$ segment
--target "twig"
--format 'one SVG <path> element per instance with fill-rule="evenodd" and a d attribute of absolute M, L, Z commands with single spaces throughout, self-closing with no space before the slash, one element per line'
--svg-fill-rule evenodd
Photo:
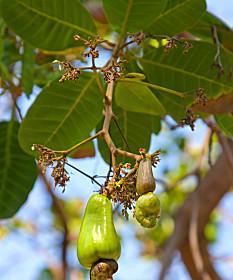
<path fill-rule="evenodd" d="M 109 168 L 106 178 L 105 184 L 104 184 L 106 187 L 109 181 L 110 176 L 112 171 L 112 155 L 110 151 L 109 155 L 110 159 L 109 164 Z"/>
<path fill-rule="evenodd" d="M 113 119 L 113 120 L 116 126 L 117 127 L 120 134 L 122 138 L 125 143 L 128 150 L 131 151 L 131 150 L 127 141 L 127 140 L 124 135 L 118 123 L 116 116 L 114 114 Z"/>
<path fill-rule="evenodd" d="M 219 40 L 219 38 L 217 32 L 217 28 L 214 24 L 211 29 L 212 33 L 213 40 L 215 45 L 216 45 L 217 50 L 216 54 L 214 58 L 213 66 L 217 68 L 219 72 L 218 73 L 219 77 L 220 76 L 224 74 L 224 70 L 221 60 L 221 44 Z"/>
<path fill-rule="evenodd" d="M 90 178 L 92 182 L 94 182 L 102 188 L 103 187 L 96 179 L 95 181 L 95 176 L 93 176 L 93 177 L 84 172 L 71 164 L 67 162 L 66 161 L 66 165 L 67 165 L 69 166 L 83 175 L 89 178 L 89 180 Z"/>
<path fill-rule="evenodd" d="M 212 150 L 213 142 L 213 137 L 214 133 L 211 129 L 210 138 L 209 136 L 208 151 L 208 163 L 211 168 L 213 166 L 211 154 Z"/>
<path fill-rule="evenodd" d="M 233 155 L 230 146 L 226 137 L 224 137 L 218 127 L 212 121 L 208 120 L 205 121 L 205 122 L 216 134 L 218 138 L 219 142 L 221 145 L 227 161 L 228 162 L 227 167 L 230 172 L 230 173 L 233 179 L 233 171 L 232 173 L 233 167 Z"/>

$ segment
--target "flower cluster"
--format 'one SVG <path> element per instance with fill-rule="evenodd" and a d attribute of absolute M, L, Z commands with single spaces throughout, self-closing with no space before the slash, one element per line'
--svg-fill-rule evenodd
<path fill-rule="evenodd" d="M 66 80 L 71 80 L 73 81 L 78 79 L 81 72 L 80 69 L 73 66 L 72 65 L 70 62 L 66 62 L 55 60 L 54 59 L 53 63 L 58 63 L 59 65 L 59 69 L 62 70 L 63 70 L 64 68 L 65 72 L 59 80 L 61 83 L 65 81 Z"/>
<path fill-rule="evenodd" d="M 198 88 L 196 91 L 196 95 L 195 102 L 193 103 L 198 104 L 200 104 L 204 106 L 207 104 L 208 100 L 207 95 L 206 97 L 205 90 L 202 88 Z"/>
<path fill-rule="evenodd" d="M 192 110 L 193 109 L 189 108 L 186 110 L 186 114 L 185 118 L 181 119 L 179 123 L 180 126 L 183 127 L 186 125 L 190 126 L 191 130 L 193 131 L 195 127 L 195 121 L 197 120 L 198 116 L 194 115 Z"/>
<path fill-rule="evenodd" d="M 69 178 L 68 173 L 65 168 L 66 159 L 67 158 L 61 155 L 58 155 L 52 150 L 42 145 L 38 144 L 33 144 L 32 149 L 37 151 L 39 155 L 38 162 L 39 167 L 41 168 L 41 171 L 44 175 L 47 167 L 52 167 L 53 171 L 52 170 L 51 176 L 54 178 L 55 186 L 60 185 L 58 186 L 63 187 L 63 192 L 64 192 L 67 181 L 69 181 L 70 177 Z"/>
<path fill-rule="evenodd" d="M 121 77 L 122 71 L 123 73 L 123 68 L 121 64 L 124 62 L 122 61 L 117 62 L 113 61 L 111 65 L 104 68 L 100 71 L 104 73 L 104 81 L 105 79 L 106 83 L 111 83 L 109 82 L 114 81 L 118 78 Z"/>
<path fill-rule="evenodd" d="M 127 169 L 130 168 L 130 164 L 120 164 L 115 168 L 113 177 L 108 183 L 102 190 L 103 195 L 105 195 L 115 203 L 119 203 L 123 205 L 122 214 L 124 216 L 128 219 L 128 210 L 129 210 L 133 209 L 136 199 L 137 201 L 138 195 L 136 192 L 136 174 L 137 166 L 136 166 L 132 169 Z"/>

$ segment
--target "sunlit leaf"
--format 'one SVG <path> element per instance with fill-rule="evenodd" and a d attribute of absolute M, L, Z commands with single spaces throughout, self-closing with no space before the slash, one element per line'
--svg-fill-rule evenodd
<path fill-rule="evenodd" d="M 190 32 L 194 34 L 203 40 L 207 41 L 211 43 L 213 40 L 213 36 L 211 30 L 214 25 L 216 28 L 218 37 L 222 45 L 226 48 L 232 51 L 233 51 L 233 30 L 229 27 L 222 21 L 215 16 L 207 12 L 206 12 L 202 18 L 194 25 L 192 29 L 190 29 Z"/>
<path fill-rule="evenodd" d="M 180 98 L 164 92 L 155 92 L 158 98 L 165 108 L 168 113 L 176 117 L 180 117 L 183 113 L 187 105 L 194 101 L 195 93 L 198 88 L 203 88 L 208 98 L 216 98 L 223 93 L 226 94 L 232 92 L 233 86 L 233 81 L 229 79 L 227 71 L 223 76 L 218 77 L 218 70 L 212 67 L 215 55 L 216 55 L 216 50 L 213 44 L 201 42 L 192 42 L 193 47 L 187 55 L 183 55 L 181 46 L 171 50 L 169 54 L 164 54 L 163 48 L 155 49 L 155 48 L 147 50 L 144 57 L 140 57 L 139 61 L 142 65 L 148 79 L 152 83 L 160 86 L 169 88 L 184 93 L 186 97 L 184 98 Z M 227 69 L 231 61 L 233 61 L 233 56 L 231 52 L 222 50 L 221 55 L 222 65 Z"/>
<path fill-rule="evenodd" d="M 77 46 L 78 42 L 74 41 L 73 37 L 76 33 L 86 38 L 86 37 L 95 35 L 96 30 L 94 24 L 90 15 L 79 1 L 65 0 L 67 1 L 57 0 L 44 1 L 42 0 L 33 1 L 27 0 L 3 0 L 1 6 L 3 17 L 7 24 L 14 30 L 16 34 L 22 37 L 26 41 L 36 47 L 48 50 L 61 50 L 73 46 Z"/>
<path fill-rule="evenodd" d="M 69 148 L 80 141 L 84 140 L 95 127 L 102 117 L 102 97 L 99 91 L 94 75 L 87 73 L 82 73 L 78 81 L 65 81 L 64 83 L 60 83 L 56 80 L 43 90 L 34 103 L 23 121 L 19 133 L 20 146 L 27 152 L 32 153 L 31 148 L 32 144 L 42 144 L 50 148 L 61 150 Z"/>
<path fill-rule="evenodd" d="M 118 82 L 116 89 L 115 96 L 116 104 L 122 108 L 123 109 L 131 112 L 135 112 L 148 114 L 153 115 L 161 115 L 165 114 L 165 110 L 163 106 L 157 98 L 149 88 L 145 86 L 138 83 L 128 82 L 124 82 L 123 80 Z"/>
<path fill-rule="evenodd" d="M 171 36 L 188 30 L 196 23 L 206 10 L 206 6 L 205 1 L 201 0 L 168 0 L 165 9 L 159 14 L 154 16 L 153 21 L 149 25 L 144 27 L 144 30 L 148 31 L 153 34 L 163 34 Z"/>
<path fill-rule="evenodd" d="M 164 9 L 166 2 L 165 0 L 147 0 L 143 1 L 139 0 L 121 0 L 119 1 L 103 0 L 104 8 L 109 21 L 115 29 L 123 35 L 127 32 L 137 32 L 143 30 L 147 26 L 151 24 L 155 17 L 159 15 L 162 10 Z"/>

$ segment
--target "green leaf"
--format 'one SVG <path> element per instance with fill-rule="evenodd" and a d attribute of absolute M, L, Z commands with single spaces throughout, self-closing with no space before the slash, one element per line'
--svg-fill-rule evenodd
<path fill-rule="evenodd" d="M 34 82 L 34 71 L 35 55 L 34 48 L 28 44 L 26 43 L 24 43 L 24 51 L 22 61 L 22 83 L 23 89 L 27 96 L 29 96 L 31 93 L 33 88 Z"/>
<path fill-rule="evenodd" d="M 207 12 L 206 12 L 190 31 L 192 33 L 202 39 L 211 43 L 213 42 L 213 38 L 212 34 L 211 29 L 213 25 L 216 27 L 218 36 L 220 41 L 223 46 L 229 50 L 233 51 L 233 30 L 228 27 L 225 23 L 213 15 Z"/>
<path fill-rule="evenodd" d="M 17 137 L 19 125 L 17 122 L 12 121 L 10 122 L 4 122 L 0 123 L 0 167 L 1 165 L 0 174 L 0 219 L 9 218 L 17 212 L 20 207 L 24 204 L 34 184 L 37 174 L 37 170 L 35 162 L 33 158 L 28 155 L 20 148 Z"/>
<path fill-rule="evenodd" d="M 124 80 L 120 80 L 117 84 L 115 95 L 116 104 L 122 108 L 123 109 L 128 111 L 148 114 L 153 115 L 161 115 L 165 114 L 165 110 L 163 106 L 159 101 L 157 98 L 149 88 L 144 85 L 142 85 L 139 83 L 124 82 Z"/>
<path fill-rule="evenodd" d="M 233 81 L 229 79 L 226 71 L 225 75 L 218 78 L 216 69 L 212 67 L 213 61 L 216 54 L 216 49 L 214 45 L 204 42 L 192 42 L 193 46 L 188 55 L 183 55 L 181 47 L 174 49 L 167 55 L 164 53 L 163 48 L 155 49 L 155 48 L 145 51 L 144 57 L 138 58 L 144 70 L 149 81 L 154 84 L 181 92 L 186 94 L 187 98 L 181 98 L 157 91 L 156 94 L 168 113 L 178 118 L 183 114 L 184 108 L 192 102 L 195 96 L 195 91 L 200 87 L 204 89 L 209 99 L 219 97 L 222 93 L 226 94 L 232 92 L 233 86 Z M 227 70 L 230 61 L 233 61 L 233 54 L 228 51 L 221 50 L 221 58 L 223 66 Z"/>
<path fill-rule="evenodd" d="M 219 115 L 215 116 L 215 119 L 217 123 L 220 128 L 225 134 L 227 137 L 232 138 L 233 138 L 233 115 L 231 114 L 222 114 L 224 115 Z"/>
<path fill-rule="evenodd" d="M 233 61 L 233 55 L 231 52 L 221 49 L 221 61 L 226 71 L 225 75 L 218 77 L 218 73 L 217 69 L 212 67 L 216 53 L 216 47 L 212 44 L 204 42 L 192 42 L 193 47 L 187 55 L 184 55 L 181 48 L 172 49 L 168 55 L 164 54 L 163 48 L 149 50 L 142 59 L 139 59 L 143 65 L 145 71 L 147 75 L 147 78 L 156 84 L 182 92 L 190 93 L 200 87 L 204 88 L 209 98 L 218 97 L 223 93 L 232 92 L 233 85 L 233 81 L 229 79 L 227 71 L 230 62 Z"/>
<path fill-rule="evenodd" d="M 205 1 L 201 0 L 168 0 L 166 7 L 161 14 L 156 14 L 150 24 L 142 30 L 148 31 L 153 34 L 163 34 L 171 36 L 188 30 L 194 25 L 203 14 L 206 10 L 206 6 Z"/>
<path fill-rule="evenodd" d="M 150 144 L 151 133 L 158 133 L 160 129 L 160 119 L 157 117 L 145 114 L 129 112 L 118 107 L 114 102 L 113 106 L 114 114 L 116 115 L 118 124 L 124 137 L 127 141 L 129 147 L 128 148 L 119 131 L 119 130 L 113 120 L 110 127 L 110 134 L 117 148 L 133 152 L 138 154 L 140 148 L 144 148 L 148 151 Z M 110 153 L 108 148 L 105 142 L 102 138 L 98 138 L 98 147 L 102 157 L 109 164 Z M 133 163 L 131 159 L 127 158 L 117 157 L 118 162 L 129 162 Z M 97 130 L 102 129 L 102 122 L 97 126 Z"/>
<path fill-rule="evenodd" d="M 121 37 L 127 32 L 138 32 L 142 30 L 152 22 L 155 17 L 159 15 L 164 8 L 167 1 L 161 0 L 147 0 L 143 1 L 139 0 L 123 0 L 117 1 L 107 0 L 103 0 L 104 8 L 109 21 L 112 25 L 114 29 L 121 33 Z"/>
<path fill-rule="evenodd" d="M 19 139 L 21 147 L 28 153 L 32 153 L 31 148 L 32 144 L 41 144 L 56 150 L 63 150 L 68 148 L 88 137 L 90 132 L 95 128 L 96 124 L 100 121 L 102 114 L 102 97 L 98 90 L 98 87 L 94 76 L 89 73 L 82 73 L 78 81 L 66 81 L 62 84 L 56 80 L 42 91 L 30 109 L 22 123 L 19 133 Z"/>
<path fill-rule="evenodd" d="M 14 30 L 16 34 L 22 37 L 26 41 L 36 47 L 47 50 L 62 50 L 69 47 L 76 46 L 78 42 L 74 41 L 73 37 L 76 33 L 84 37 L 92 36 L 96 34 L 96 30 L 94 24 L 90 15 L 79 1 L 65 0 L 67 1 L 59 0 L 51 0 L 47 1 L 39 0 L 35 1 L 27 0 L 3 0 L 1 5 L 3 17 L 7 24 Z"/>

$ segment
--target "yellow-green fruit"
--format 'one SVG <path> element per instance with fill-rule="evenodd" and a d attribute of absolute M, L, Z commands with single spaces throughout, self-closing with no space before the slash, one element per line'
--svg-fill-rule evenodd
<path fill-rule="evenodd" d="M 138 199 L 136 203 L 135 211 L 135 215 L 136 219 L 143 227 L 150 228 L 154 227 L 157 223 L 159 218 L 160 212 L 160 202 L 157 196 L 152 193 L 153 192 L 148 192 L 147 194 L 141 195 Z"/>
<path fill-rule="evenodd" d="M 121 250 L 120 241 L 115 229 L 113 221 L 112 208 L 112 204 L 108 198 L 100 194 L 93 194 L 90 198 L 87 204 L 83 220 L 82 221 L 80 232 L 77 244 L 77 254 L 79 261 L 84 267 L 89 268 L 97 261 L 100 259 L 110 259 L 117 260 L 120 256 Z"/>
<path fill-rule="evenodd" d="M 153 192 L 155 189 L 155 179 L 152 172 L 152 164 L 150 159 L 149 158 L 145 158 L 140 161 L 139 166 L 137 173 L 136 188 L 138 194 L 143 194 L 149 192 Z"/>

